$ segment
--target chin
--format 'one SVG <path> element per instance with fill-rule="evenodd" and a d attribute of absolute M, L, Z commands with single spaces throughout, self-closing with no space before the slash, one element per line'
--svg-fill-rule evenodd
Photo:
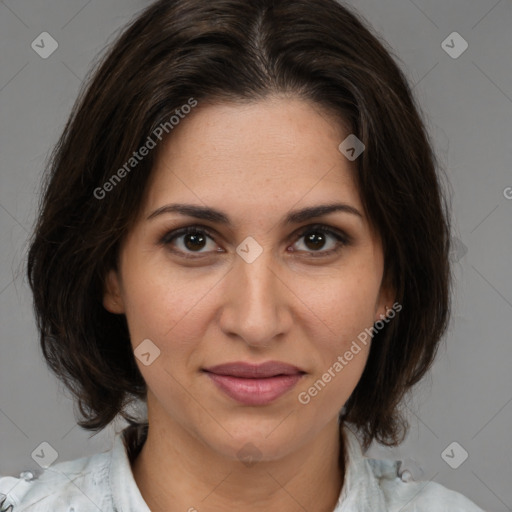
<path fill-rule="evenodd" d="M 225 428 L 231 435 L 231 436 L 221 428 L 219 432 L 220 436 L 215 438 L 203 439 L 212 449 L 224 457 L 231 460 L 239 460 L 249 467 L 257 461 L 268 461 L 277 460 L 295 450 L 297 441 L 289 430 L 276 428 L 279 424 L 279 421 L 272 421 L 272 426 L 268 427 L 270 422 L 263 422 L 259 425 L 255 424 L 249 425 L 245 424 L 235 428 Z"/>

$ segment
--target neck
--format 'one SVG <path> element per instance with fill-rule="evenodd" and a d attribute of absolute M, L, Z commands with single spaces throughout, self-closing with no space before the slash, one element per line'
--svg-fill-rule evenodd
<path fill-rule="evenodd" d="M 318 512 L 333 512 L 343 485 L 345 470 L 343 456 L 346 443 L 340 433 L 337 419 L 330 423 L 309 442 L 296 451 L 276 460 L 260 461 L 247 465 L 226 458 L 199 441 L 174 423 L 168 424 L 163 428 L 150 422 L 147 439 L 139 454 L 132 463 L 132 471 L 139 490 L 152 512 L 209 512 L 239 509 L 249 512 L 294 512 L 298 510 L 314 510 Z"/>

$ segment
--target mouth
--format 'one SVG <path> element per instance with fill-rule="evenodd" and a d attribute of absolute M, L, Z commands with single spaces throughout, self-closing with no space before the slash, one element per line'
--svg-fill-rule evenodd
<path fill-rule="evenodd" d="M 253 364 L 242 362 L 226 363 L 203 369 L 206 371 L 213 374 L 227 376 L 252 379 L 270 378 L 278 376 L 302 374 L 307 373 L 299 368 L 289 364 L 276 361 L 268 361 L 261 364 Z"/>
<path fill-rule="evenodd" d="M 298 367 L 277 361 L 270 361 L 257 365 L 242 362 L 228 363 L 206 368 L 202 370 L 216 386 L 222 392 L 239 403 L 247 405 L 266 405 L 276 400 L 294 387 L 306 372 Z"/>

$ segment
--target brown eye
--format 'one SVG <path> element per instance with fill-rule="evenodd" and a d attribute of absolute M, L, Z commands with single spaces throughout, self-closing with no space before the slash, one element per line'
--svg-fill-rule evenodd
<path fill-rule="evenodd" d="M 203 248 L 205 244 L 206 240 L 205 236 L 199 232 L 195 233 L 189 233 L 184 235 L 184 244 L 187 249 L 193 250 L 199 250 Z"/>
<path fill-rule="evenodd" d="M 167 246 L 174 246 L 173 252 L 181 253 L 184 255 L 192 253 L 202 254 L 212 252 L 209 250 L 202 250 L 207 247 L 209 238 L 213 242 L 214 240 L 207 230 L 198 226 L 190 226 L 188 227 L 175 230 L 164 235 L 160 241 L 161 244 Z"/>
<path fill-rule="evenodd" d="M 350 243 L 349 237 L 340 231 L 329 228 L 323 225 L 319 225 L 317 226 L 309 226 L 299 234 L 299 237 L 304 239 L 303 244 L 306 248 L 305 252 L 314 257 L 331 255 L 339 251 L 344 246 Z M 302 252 L 302 248 L 297 250 Z M 323 250 L 327 246 L 327 250 Z"/>
<path fill-rule="evenodd" d="M 313 232 L 305 236 L 305 245 L 313 250 L 317 250 L 322 249 L 326 242 L 326 237 L 324 233 L 317 232 Z"/>
<path fill-rule="evenodd" d="M 222 249 L 215 249 L 216 245 L 213 236 L 206 227 L 196 225 L 182 228 L 167 233 L 161 238 L 160 243 L 165 246 L 169 246 L 170 250 L 185 257 L 196 257 L 205 256 L 213 252 L 223 252 Z M 316 257 L 329 256 L 341 250 L 342 247 L 350 244 L 351 238 L 343 232 L 324 225 L 313 225 L 304 229 L 297 235 L 299 239 L 304 238 L 303 242 L 304 248 L 293 249 L 289 252 L 298 252 L 305 253 L 309 256 Z M 208 251 L 208 245 L 209 239 L 212 243 L 212 248 Z"/>

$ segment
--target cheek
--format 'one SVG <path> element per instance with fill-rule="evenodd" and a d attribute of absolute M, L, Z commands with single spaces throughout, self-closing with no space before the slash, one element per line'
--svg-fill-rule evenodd
<path fill-rule="evenodd" d="M 136 362 L 142 375 L 148 386 L 155 394 L 164 393 L 159 399 L 164 401 L 169 400 L 176 403 L 188 400 L 187 396 L 182 396 L 180 382 L 184 382 L 184 374 L 197 366 L 196 355 L 205 329 L 210 321 L 211 305 L 215 290 L 211 290 L 219 278 L 205 273 L 201 278 L 185 271 L 171 271 L 168 265 L 141 259 L 138 265 L 131 263 L 130 268 L 126 268 L 124 287 L 126 315 L 133 349 L 137 356 L 137 349 L 144 340 L 149 339 L 158 348 L 154 349 L 158 356 L 150 365 L 143 364 L 143 360 L 136 358 Z M 172 397 L 167 393 L 172 389 Z"/>
<path fill-rule="evenodd" d="M 315 314 L 322 319 L 322 323 L 315 320 L 315 327 L 308 335 L 318 359 L 315 365 L 315 371 L 299 389 L 298 402 L 305 405 L 310 404 L 310 413 L 328 417 L 339 412 L 350 396 L 357 385 L 364 370 L 371 345 L 371 328 L 373 321 L 375 288 L 370 281 L 362 282 L 356 279 L 348 279 L 331 284 L 338 288 L 328 296 L 320 294 L 310 298 L 316 301 L 317 308 Z"/>
<path fill-rule="evenodd" d="M 319 280 L 315 286 L 303 291 L 304 302 L 308 305 L 312 319 L 317 318 L 316 324 L 319 330 L 324 330 L 324 335 L 314 337 L 313 339 L 327 339 L 328 345 L 341 350 L 350 341 L 357 338 L 358 334 L 373 325 L 375 317 L 375 310 L 379 292 L 380 278 L 366 267 L 361 267 L 360 269 L 354 268 L 341 271 L 327 280 Z"/>
<path fill-rule="evenodd" d="M 147 259 L 131 262 L 130 267 L 125 269 L 124 297 L 125 309 L 131 334 L 135 337 L 153 337 L 164 345 L 171 334 L 175 335 L 186 326 L 201 307 L 201 300 L 214 283 L 211 277 L 194 275 L 190 272 L 173 270 L 162 257 L 154 258 L 150 255 Z"/>
<path fill-rule="evenodd" d="M 151 269 L 148 264 L 141 272 L 132 272 L 130 281 L 125 282 L 126 302 L 126 315 L 133 349 L 137 355 L 139 345 L 145 340 L 151 340 L 150 350 L 159 355 L 147 366 L 142 358 L 136 357 L 136 363 L 150 391 L 156 396 L 159 402 L 168 404 L 168 407 L 181 408 L 188 399 L 181 385 L 183 372 L 189 364 L 191 355 L 196 348 L 197 335 L 193 331 L 195 323 L 190 319 L 193 318 L 194 306 L 197 302 L 198 291 L 185 286 L 180 286 L 180 282 Z M 190 300 L 195 295 L 195 301 Z"/>
<path fill-rule="evenodd" d="M 379 291 L 380 277 L 371 266 L 360 264 L 336 273 L 330 280 L 318 280 L 323 284 L 306 294 L 310 321 L 311 331 L 307 334 L 318 357 L 314 373 L 300 389 L 305 393 L 298 398 L 300 403 L 311 402 L 318 413 L 329 415 L 342 407 L 351 395 L 359 380 L 365 367 L 371 344 L 371 328 L 374 322 L 375 306 Z"/>

